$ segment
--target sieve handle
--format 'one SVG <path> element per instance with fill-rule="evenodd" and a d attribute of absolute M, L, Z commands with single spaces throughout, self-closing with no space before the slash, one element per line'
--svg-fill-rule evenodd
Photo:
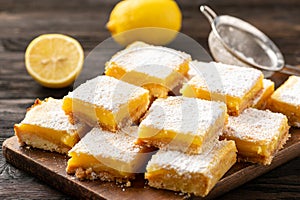
<path fill-rule="evenodd" d="M 217 16 L 217 14 L 209 7 L 205 5 L 201 5 L 200 7 L 200 11 L 204 14 L 210 23 L 212 24 Z"/>
<path fill-rule="evenodd" d="M 283 69 L 279 71 L 282 73 L 290 75 L 295 75 L 300 76 L 300 65 L 293 66 L 289 65 L 285 65 Z"/>

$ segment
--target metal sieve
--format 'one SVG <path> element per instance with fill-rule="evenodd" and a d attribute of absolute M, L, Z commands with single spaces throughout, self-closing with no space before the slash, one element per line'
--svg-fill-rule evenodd
<path fill-rule="evenodd" d="M 227 56 L 222 57 L 220 54 L 220 49 L 211 47 L 213 40 L 209 40 L 210 49 L 214 57 L 218 57 L 218 61 L 225 62 L 227 61 L 224 58 L 228 59 L 228 54 L 229 52 L 234 59 L 242 62 L 246 65 L 261 69 L 266 72 L 279 71 L 283 73 L 290 74 L 300 75 L 300 68 L 291 66 L 289 65 L 285 65 L 284 59 L 282 54 L 276 45 L 266 35 L 256 28 L 250 24 L 242 20 L 232 16 L 224 15 L 217 16 L 217 15 L 210 7 L 203 5 L 200 6 L 200 10 L 206 17 L 211 25 L 213 35 L 227 52 L 225 52 Z M 227 64 L 233 64 L 232 62 Z"/>

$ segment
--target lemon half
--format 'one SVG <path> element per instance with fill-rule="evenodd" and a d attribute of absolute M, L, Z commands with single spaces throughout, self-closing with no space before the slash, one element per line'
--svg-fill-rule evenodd
<path fill-rule="evenodd" d="M 26 68 L 28 72 L 33 78 L 37 82 L 46 87 L 53 88 L 62 88 L 71 85 L 74 81 L 81 71 L 83 65 L 84 59 L 84 53 L 80 43 L 76 40 L 68 36 L 60 34 L 44 34 L 34 39 L 29 45 L 26 50 L 25 57 L 25 62 Z"/>

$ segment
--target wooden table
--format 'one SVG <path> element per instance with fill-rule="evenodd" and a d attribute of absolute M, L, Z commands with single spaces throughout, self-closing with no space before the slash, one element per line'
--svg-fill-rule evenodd
<path fill-rule="evenodd" d="M 40 86 L 27 74 L 24 64 L 24 51 L 31 40 L 38 35 L 52 32 L 68 34 L 79 40 L 83 46 L 86 55 L 99 43 L 111 35 L 104 28 L 110 12 L 116 1 L 106 0 L 92 0 L 86 1 L 74 0 L 70 1 L 52 0 L 39 1 L 35 0 L 0 0 L 0 145 L 7 138 L 13 135 L 13 125 L 23 119 L 27 107 L 31 105 L 35 98 L 44 98 L 49 96 L 60 98 L 73 88 L 55 89 L 48 89 Z M 207 37 L 210 30 L 208 23 L 198 11 L 199 5 L 204 2 L 209 5 L 220 14 L 228 14 L 239 17 L 255 25 L 272 38 L 282 51 L 288 64 L 300 64 L 300 20 L 299 16 L 300 10 L 300 0 L 268 0 L 264 1 L 258 0 L 245 1 L 241 0 L 207 1 L 191 1 L 179 0 L 179 4 L 183 13 L 183 23 L 182 32 L 193 38 L 207 49 Z M 300 167 L 300 158 L 298 157 L 284 165 L 224 195 L 220 199 L 236 199 L 240 198 L 247 199 L 300 199 Z M 0 151 L 0 198 L 31 198 L 38 199 L 42 198 L 51 199 L 70 198 L 53 189 L 31 176 L 6 163 Z"/>

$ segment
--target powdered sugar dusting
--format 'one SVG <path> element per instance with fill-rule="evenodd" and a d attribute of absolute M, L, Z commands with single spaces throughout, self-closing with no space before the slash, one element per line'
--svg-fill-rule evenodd
<path fill-rule="evenodd" d="M 133 126 L 116 133 L 112 133 L 108 131 L 103 130 L 100 128 L 94 128 L 81 139 L 80 142 L 75 145 L 69 152 L 74 152 L 78 154 L 82 153 L 91 155 L 95 157 L 107 158 L 117 160 L 122 162 L 129 163 L 135 159 L 137 154 L 141 151 L 141 147 L 135 144 L 136 141 L 137 127 Z"/>
<path fill-rule="evenodd" d="M 209 171 L 211 167 L 216 165 L 218 161 L 221 157 L 220 152 L 227 148 L 232 149 L 230 150 L 235 151 L 234 149 L 229 147 L 232 143 L 232 141 L 218 141 L 213 148 L 200 154 L 195 155 L 191 155 L 187 154 L 177 151 L 172 151 L 168 150 L 168 151 L 162 149 L 158 151 L 155 155 L 153 155 L 147 166 L 147 172 L 151 167 L 151 171 L 158 170 L 162 168 L 166 170 L 174 170 L 180 175 L 188 174 L 201 173 L 205 174 L 205 176 L 211 176 L 211 172 Z"/>
<path fill-rule="evenodd" d="M 142 43 L 145 45 L 134 45 L 119 52 L 112 57 L 111 60 L 106 63 L 106 68 L 110 68 L 111 64 L 116 64 L 122 67 L 126 72 L 135 71 L 154 77 L 161 78 L 159 79 L 164 79 L 171 75 L 175 71 L 179 68 L 180 65 L 186 61 L 191 60 L 191 56 L 183 52 L 172 49 L 165 47 L 149 45 Z"/>
<path fill-rule="evenodd" d="M 81 128 L 86 125 L 80 122 L 76 123 L 76 125 L 72 125 L 69 121 L 69 118 L 62 109 L 62 100 L 52 99 L 54 98 L 48 98 L 40 104 L 36 105 L 29 110 L 26 114 L 24 120 L 20 123 L 24 124 L 28 124 L 42 127 L 56 130 L 61 131 L 67 131 L 67 133 L 72 134 L 76 130 Z"/>
<path fill-rule="evenodd" d="M 184 134 L 201 135 L 205 135 L 208 129 L 215 124 L 217 119 L 218 119 L 226 113 L 226 105 L 221 102 L 208 101 L 195 98 L 182 97 L 176 96 L 178 97 L 169 97 L 166 99 L 157 99 L 152 105 L 149 110 L 145 119 L 141 122 L 140 126 L 145 126 L 152 127 L 159 130 L 165 130 L 177 132 Z"/>
<path fill-rule="evenodd" d="M 270 142 L 275 137 L 279 137 L 281 133 L 280 127 L 284 124 L 287 126 L 287 120 L 286 116 L 280 113 L 274 113 L 268 110 L 259 110 L 252 108 L 248 108 L 242 112 L 239 116 L 233 117 L 235 116 L 229 116 L 228 123 L 225 128 L 225 134 L 230 136 L 244 140 L 256 142 L 265 141 Z"/>
<path fill-rule="evenodd" d="M 194 60 L 192 61 L 190 61 L 189 64 L 188 79 L 191 79 L 196 76 L 200 73 L 201 75 L 198 63 L 198 61 Z"/>
<path fill-rule="evenodd" d="M 130 100 L 135 99 L 148 92 L 149 91 L 140 87 L 121 81 L 112 77 L 106 76 L 99 76 L 95 78 L 90 80 L 82 84 L 72 92 L 67 95 L 67 97 L 78 99 L 85 102 L 96 105 L 97 106 L 102 107 L 107 110 L 117 113 L 122 105 L 126 105 Z"/>
<path fill-rule="evenodd" d="M 300 106 L 300 77 L 296 76 L 290 76 L 288 80 L 279 88 L 274 92 L 274 94 L 280 101 L 285 102 L 289 104 L 291 104 L 295 106 Z"/>
<path fill-rule="evenodd" d="M 200 62 L 192 62 L 197 68 L 198 74 L 190 80 L 187 84 L 196 87 L 194 88 L 199 88 L 210 91 L 210 92 L 242 98 L 245 94 L 251 90 L 255 85 L 263 76 L 262 72 L 258 70 L 251 68 L 242 67 L 213 62 L 208 63 Z"/>

